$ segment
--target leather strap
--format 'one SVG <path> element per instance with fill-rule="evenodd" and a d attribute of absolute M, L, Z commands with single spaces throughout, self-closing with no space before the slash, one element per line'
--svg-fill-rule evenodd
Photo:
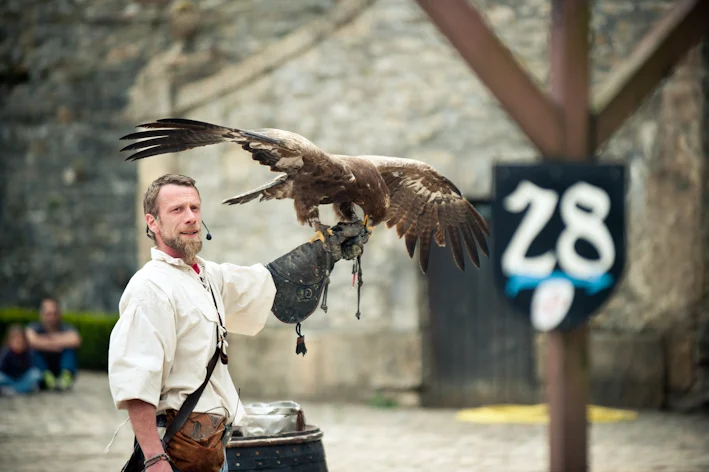
<path fill-rule="evenodd" d="M 220 347 L 217 341 L 217 346 L 213 355 L 208 364 L 206 378 L 198 389 L 188 395 L 172 422 L 168 426 L 165 434 L 162 440 L 164 447 L 182 427 L 192 412 L 198 402 L 199 398 L 207 384 L 216 365 L 220 352 Z"/>

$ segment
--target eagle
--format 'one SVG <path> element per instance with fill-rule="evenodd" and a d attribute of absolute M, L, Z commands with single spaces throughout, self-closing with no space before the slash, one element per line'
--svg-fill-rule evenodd
<path fill-rule="evenodd" d="M 120 150 L 134 152 L 125 159 L 133 161 L 161 154 L 180 152 L 198 147 L 226 142 L 236 143 L 251 154 L 252 159 L 280 174 L 273 180 L 249 191 L 224 200 L 227 205 L 243 204 L 254 200 L 293 199 L 297 221 L 302 225 L 307 224 L 316 231 L 311 242 L 324 237 L 331 227 L 320 221 L 319 206 L 331 204 L 340 222 L 361 222 L 370 231 L 382 222 L 389 228 L 395 227 L 399 239 L 403 237 L 409 257 L 413 259 L 417 242 L 419 247 L 418 261 L 421 271 L 426 274 L 432 238 L 439 247 L 449 245 L 456 265 L 463 272 L 465 268 L 462 244 L 466 247 L 470 261 L 478 268 L 480 262 L 477 247 L 488 257 L 488 248 L 485 236 L 490 234 L 487 223 L 480 213 L 461 193 L 454 183 L 426 163 L 414 159 L 373 155 L 339 155 L 326 152 L 301 135 L 285 130 L 269 128 L 248 130 L 221 126 L 205 122 L 179 118 L 166 118 L 136 126 L 145 130 L 123 136 L 121 140 L 138 140 Z M 360 208 L 364 216 L 360 220 L 355 207 Z"/>

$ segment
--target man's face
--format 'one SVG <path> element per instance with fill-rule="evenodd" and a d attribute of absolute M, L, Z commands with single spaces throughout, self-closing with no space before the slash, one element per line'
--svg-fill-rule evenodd
<path fill-rule="evenodd" d="M 188 264 L 193 263 L 196 255 L 200 252 L 202 247 L 201 222 L 201 202 L 196 188 L 169 184 L 162 187 L 158 194 L 158 220 L 149 217 L 148 224 L 156 235 L 157 241 L 172 249 Z"/>
<path fill-rule="evenodd" d="M 52 300 L 46 300 L 42 302 L 40 314 L 40 318 L 43 325 L 49 330 L 55 329 L 59 326 L 61 319 L 59 308 L 56 302 Z"/>

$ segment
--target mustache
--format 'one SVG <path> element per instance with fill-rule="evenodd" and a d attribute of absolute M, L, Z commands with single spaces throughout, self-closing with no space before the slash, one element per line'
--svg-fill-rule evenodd
<path fill-rule="evenodd" d="M 189 239 L 181 240 L 179 233 L 173 237 L 168 237 L 163 239 L 164 243 L 168 246 L 182 254 L 183 254 L 185 261 L 191 263 L 196 255 L 202 250 L 202 243 L 201 238 L 197 239 Z"/>

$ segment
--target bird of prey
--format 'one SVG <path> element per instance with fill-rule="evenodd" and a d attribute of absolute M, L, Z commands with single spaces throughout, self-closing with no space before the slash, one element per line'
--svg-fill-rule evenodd
<path fill-rule="evenodd" d="M 388 228 L 395 227 L 399 238 L 404 238 L 409 257 L 413 258 L 417 241 L 419 246 L 419 267 L 426 274 L 432 238 L 441 247 L 449 245 L 457 268 L 464 270 L 463 242 L 473 265 L 479 268 L 479 257 L 476 244 L 487 257 L 488 251 L 485 235 L 490 235 L 486 221 L 453 183 L 426 163 L 414 159 L 368 155 L 349 156 L 329 154 L 301 135 L 288 131 L 270 128 L 249 130 L 226 127 L 199 121 L 170 117 L 137 126 L 145 130 L 121 137 L 138 141 L 125 147 L 120 151 L 134 151 L 126 160 L 134 160 L 225 142 L 236 143 L 251 154 L 252 159 L 281 174 L 272 181 L 247 192 L 224 200 L 225 204 L 243 204 L 260 197 L 260 201 L 275 199 L 293 199 L 297 220 L 302 225 L 307 224 L 316 230 L 316 238 L 322 239 L 330 227 L 319 220 L 319 205 L 332 204 L 336 215 L 343 222 L 360 222 L 370 229 L 384 221 Z M 362 209 L 364 220 L 357 217 L 355 205 Z"/>

